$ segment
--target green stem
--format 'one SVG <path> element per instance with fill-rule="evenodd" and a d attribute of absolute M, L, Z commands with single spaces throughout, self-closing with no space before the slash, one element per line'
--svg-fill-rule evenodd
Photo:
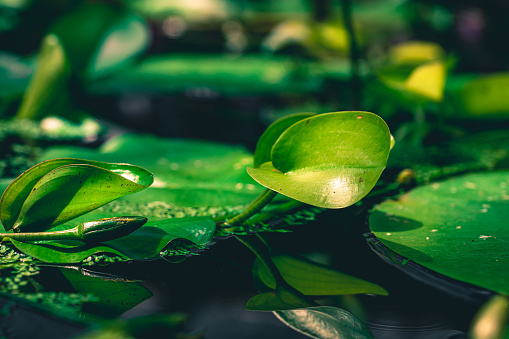
<path fill-rule="evenodd" d="M 344 24 L 348 34 L 349 40 L 349 46 L 351 69 L 352 98 L 353 110 L 358 110 L 361 108 L 362 96 L 362 86 L 360 76 L 359 66 L 359 62 L 360 56 L 359 47 L 357 43 L 356 36 L 354 29 L 352 16 L 351 5 L 351 0 L 342 0 L 342 12 Z"/>
<path fill-rule="evenodd" d="M 55 240 L 80 240 L 80 236 L 74 232 L 73 232 L 74 228 L 73 230 L 69 230 L 49 232 L 31 232 L 9 233 L 0 233 L 0 237 L 1 239 L 5 238 L 9 238 L 20 241 L 32 241 Z"/>
<path fill-rule="evenodd" d="M 258 196 L 250 205 L 248 205 L 244 211 L 236 216 L 231 218 L 227 220 L 222 224 L 225 226 L 231 226 L 240 225 L 262 209 L 265 206 L 278 194 L 276 192 L 267 188 L 263 193 Z"/>

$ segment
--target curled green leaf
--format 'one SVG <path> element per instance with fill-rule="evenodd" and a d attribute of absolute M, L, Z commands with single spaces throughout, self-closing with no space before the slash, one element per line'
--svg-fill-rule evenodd
<path fill-rule="evenodd" d="M 276 121 L 269 126 L 262 135 L 259 139 L 256 148 L 254 156 L 254 161 L 253 166 L 256 168 L 260 167 L 263 163 L 271 161 L 271 151 L 273 146 L 282 133 L 291 126 L 295 123 L 302 120 L 317 115 L 314 113 L 299 113 L 286 116 Z"/>
<path fill-rule="evenodd" d="M 260 184 L 279 193 L 314 206 L 329 208 L 342 208 L 352 205 L 364 197 L 374 186 L 386 165 L 390 149 L 391 139 L 389 130 L 385 122 L 375 114 L 367 112 L 337 112 L 319 115 L 302 120 L 294 124 L 282 133 L 272 148 L 271 157 L 272 162 L 263 164 L 260 168 L 248 168 L 248 173 Z"/>
<path fill-rule="evenodd" d="M 127 164 L 117 164 L 69 158 L 63 158 L 45 161 L 27 170 L 12 182 L 4 192 L 0 201 L 0 218 L 6 230 L 12 229 L 26 231 L 44 231 L 95 209 L 120 197 L 143 190 L 152 184 L 153 178 L 151 173 L 140 167 Z"/>

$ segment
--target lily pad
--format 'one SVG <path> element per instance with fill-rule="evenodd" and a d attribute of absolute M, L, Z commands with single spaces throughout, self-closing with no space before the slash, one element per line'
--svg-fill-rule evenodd
<path fill-rule="evenodd" d="M 314 206 L 329 208 L 343 208 L 351 205 L 363 198 L 374 186 L 385 167 L 390 150 L 391 138 L 388 127 L 382 119 L 373 113 L 365 112 L 336 112 L 319 115 L 299 121 L 283 132 L 272 148 L 271 157 L 273 163 L 266 163 L 259 168 L 248 168 L 248 173 L 260 184 L 279 193 Z"/>
<path fill-rule="evenodd" d="M 162 250 L 175 240 L 180 239 L 185 239 L 200 247 L 204 246 L 211 241 L 215 231 L 215 222 L 209 217 L 199 217 L 197 218 L 187 218 L 169 219 L 162 221 L 150 221 L 138 230 L 124 237 L 98 244 L 83 244 L 79 242 L 69 241 L 23 242 L 11 240 L 15 247 L 24 253 L 45 262 L 54 263 L 79 263 L 93 254 L 107 253 L 116 255 L 124 259 L 140 260 L 157 258 Z"/>
<path fill-rule="evenodd" d="M 348 312 L 342 309 L 329 306 L 318 306 L 303 309 L 287 310 L 274 312 L 278 319 L 295 330 L 312 338 L 321 339 L 335 339 L 366 338 L 373 338 L 372 334 L 364 324 Z"/>
<path fill-rule="evenodd" d="M 118 201 L 129 201 L 136 204 L 153 204 L 157 202 L 179 206 L 202 207 L 219 207 L 231 205 L 240 205 L 249 203 L 264 189 L 246 174 L 246 167 L 252 164 L 253 159 L 251 154 L 242 148 L 218 143 L 193 140 L 165 139 L 151 136 L 129 134 L 112 139 L 104 144 L 98 150 L 93 150 L 79 147 L 53 147 L 43 154 L 38 161 L 62 157 L 76 157 L 100 161 L 117 162 L 126 162 L 140 166 L 154 174 L 154 182 L 148 189 Z M 148 217 L 152 215 L 143 215 Z"/>
<path fill-rule="evenodd" d="M 389 200 L 377 206 L 372 213 L 369 219 L 370 228 L 377 238 L 391 250 L 423 266 L 448 277 L 504 294 L 509 294 L 508 280 L 509 276 L 509 232 L 507 226 L 509 215 L 509 171 L 471 174 L 417 188 L 402 196 L 396 201 Z"/>

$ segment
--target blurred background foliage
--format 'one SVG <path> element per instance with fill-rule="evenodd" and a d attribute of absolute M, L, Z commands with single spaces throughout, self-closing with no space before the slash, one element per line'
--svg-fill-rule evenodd
<path fill-rule="evenodd" d="M 509 9 L 506 1 L 369 0 L 354 1 L 352 5 L 353 23 L 360 52 L 358 73 L 362 80 L 362 88 L 357 89 L 350 82 L 349 37 L 345 27 L 339 0 L 259 1 L 240 0 L 158 1 L 132 0 L 96 1 L 44 0 L 1 0 L 0 5 L 0 119 L 15 117 L 39 120 L 55 115 L 78 124 L 89 115 L 134 130 L 165 136 L 210 139 L 231 143 L 242 143 L 252 148 L 266 126 L 279 117 L 296 112 L 322 112 L 357 109 L 375 112 L 388 121 L 397 139 L 418 138 L 410 143 L 418 144 L 441 137 L 457 136 L 504 120 L 509 112 L 509 104 L 506 99 L 509 81 L 508 47 L 501 39 L 500 33 L 509 30 L 508 23 L 502 16 Z M 361 104 L 352 103 L 353 91 L 362 90 Z"/>

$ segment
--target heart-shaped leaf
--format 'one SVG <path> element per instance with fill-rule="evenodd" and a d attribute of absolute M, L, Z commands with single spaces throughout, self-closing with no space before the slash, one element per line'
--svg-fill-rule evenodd
<path fill-rule="evenodd" d="M 125 164 L 114 164 L 77 159 L 64 158 L 46 161 L 35 166 L 25 172 L 12 182 L 4 192 L 0 201 L 0 217 L 6 230 L 15 229 L 44 231 L 88 212 L 122 196 L 140 191 L 151 185 L 153 180 L 152 174 L 141 167 Z"/>
<path fill-rule="evenodd" d="M 285 255 L 278 255 L 271 258 L 287 283 L 305 295 L 313 296 L 355 294 L 365 293 L 383 295 L 388 295 L 388 292 L 383 288 L 375 284 L 340 272 L 320 265 L 301 257 Z M 253 273 L 263 284 L 272 289 L 276 289 L 276 282 L 266 267 L 257 259 L 253 268 Z"/>
<path fill-rule="evenodd" d="M 292 125 L 297 122 L 315 115 L 315 113 L 299 113 L 286 116 L 276 121 L 269 126 L 262 135 L 259 139 L 256 148 L 254 156 L 254 161 L 253 166 L 256 168 L 260 167 L 263 163 L 271 161 L 271 151 L 273 146 L 282 133 Z"/>
<path fill-rule="evenodd" d="M 262 185 L 284 195 L 311 205 L 328 208 L 341 208 L 349 206 L 363 198 L 374 186 L 385 167 L 390 149 L 391 139 L 388 127 L 382 119 L 373 113 L 365 112 L 336 112 L 316 116 L 299 121 L 283 132 L 272 148 L 271 158 L 273 164 L 267 163 L 258 168 L 248 168 L 248 173 Z"/>
<path fill-rule="evenodd" d="M 50 112 L 54 115 L 57 108 L 62 108 L 62 103 L 65 102 L 67 90 L 66 83 L 69 79 L 70 75 L 70 71 L 66 54 L 57 36 L 55 35 L 48 35 L 43 40 L 34 71 L 32 75 L 16 117 L 23 119 L 40 119 Z"/>
<path fill-rule="evenodd" d="M 502 171 L 489 173 L 471 174 L 417 188 L 402 196 L 396 201 L 389 200 L 376 207 L 369 220 L 371 230 L 381 242 L 391 250 L 440 274 L 504 294 L 509 294 L 509 249 L 507 220 L 509 219 L 509 172 Z"/>
<path fill-rule="evenodd" d="M 216 229 L 214 220 L 209 217 L 198 217 L 196 218 L 179 218 L 148 222 L 143 227 L 124 237 L 98 244 L 83 244 L 79 242 L 70 241 L 26 242 L 11 241 L 20 251 L 45 262 L 56 263 L 78 263 L 92 255 L 102 253 L 110 253 L 126 259 L 140 260 L 158 258 L 160 252 L 176 239 L 184 239 L 202 247 L 211 241 Z"/>
<path fill-rule="evenodd" d="M 372 334 L 364 324 L 347 311 L 338 308 L 327 306 L 320 306 L 301 309 L 280 311 L 274 312 L 278 319 L 293 329 L 310 337 L 318 339 L 334 339 L 373 338 Z"/>

